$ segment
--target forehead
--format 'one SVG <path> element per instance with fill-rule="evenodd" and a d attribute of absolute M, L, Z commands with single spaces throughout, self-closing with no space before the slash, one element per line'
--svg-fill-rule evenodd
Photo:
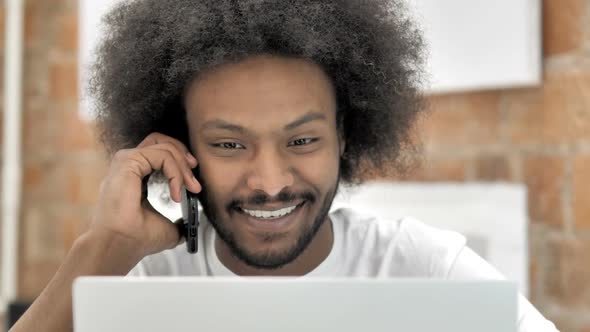
<path fill-rule="evenodd" d="M 292 119 L 311 112 L 324 112 L 332 120 L 335 112 L 335 102 L 332 84 L 319 66 L 306 60 L 267 56 L 259 56 L 236 63 L 224 65 L 206 73 L 193 82 L 187 91 L 186 104 L 189 127 L 193 127 L 210 120 L 217 119 L 253 126 L 258 125 L 278 126 Z"/>

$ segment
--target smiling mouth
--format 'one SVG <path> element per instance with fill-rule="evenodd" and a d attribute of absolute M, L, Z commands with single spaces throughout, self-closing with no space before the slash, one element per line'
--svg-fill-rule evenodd
<path fill-rule="evenodd" d="M 306 201 L 299 203 L 299 204 L 271 211 L 250 209 L 238 208 L 239 212 L 251 217 L 262 220 L 269 221 L 280 219 L 293 213 L 298 210 L 302 206 L 303 206 Z"/>

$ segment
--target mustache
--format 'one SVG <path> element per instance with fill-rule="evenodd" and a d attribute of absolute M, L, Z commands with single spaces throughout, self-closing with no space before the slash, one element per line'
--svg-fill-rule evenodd
<path fill-rule="evenodd" d="M 311 203 L 315 202 L 316 198 L 314 194 L 310 192 L 306 192 L 296 193 L 288 191 L 282 191 L 274 197 L 274 198 L 262 192 L 258 193 L 246 198 L 240 198 L 232 199 L 227 206 L 229 210 L 234 210 L 246 204 L 255 206 L 260 205 L 276 203 L 281 203 L 288 204 L 294 202 L 298 200 L 307 200 Z"/>

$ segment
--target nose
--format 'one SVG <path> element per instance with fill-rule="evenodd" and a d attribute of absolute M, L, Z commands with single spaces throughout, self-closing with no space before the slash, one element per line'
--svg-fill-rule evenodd
<path fill-rule="evenodd" d="M 252 190 L 259 190 L 263 191 L 268 195 L 273 197 L 277 195 L 286 187 L 292 186 L 294 182 L 294 178 L 292 173 L 289 168 L 289 164 L 279 154 L 272 152 L 260 152 L 253 162 L 253 171 L 249 176 L 247 180 L 248 187 Z"/>

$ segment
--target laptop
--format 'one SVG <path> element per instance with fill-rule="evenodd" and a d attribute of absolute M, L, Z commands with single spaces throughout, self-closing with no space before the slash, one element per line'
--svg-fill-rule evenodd
<path fill-rule="evenodd" d="M 365 331 L 378 332 L 393 331 L 416 332 L 448 331 L 457 332 L 516 332 L 517 289 L 515 284 L 502 281 L 483 281 L 467 282 L 403 279 L 338 278 L 334 279 L 299 278 L 249 278 L 161 277 L 139 278 L 117 277 L 81 277 L 75 281 L 73 291 L 74 332 L 180 331 L 215 332 L 255 331 L 260 332 L 308 332 L 323 331 L 353 332 Z"/>

